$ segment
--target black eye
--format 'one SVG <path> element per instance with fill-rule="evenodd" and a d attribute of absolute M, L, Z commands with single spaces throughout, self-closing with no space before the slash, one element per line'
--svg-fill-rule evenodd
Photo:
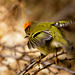
<path fill-rule="evenodd" d="M 28 33 L 30 30 L 30 26 L 28 26 L 25 31 Z"/>
<path fill-rule="evenodd" d="M 29 25 L 25 30 L 27 31 L 29 29 Z"/>

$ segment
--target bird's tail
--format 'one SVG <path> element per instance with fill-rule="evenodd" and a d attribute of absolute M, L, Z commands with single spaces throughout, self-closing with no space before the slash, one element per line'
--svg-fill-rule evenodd
<path fill-rule="evenodd" d="M 68 40 L 63 38 L 59 38 L 59 40 L 63 47 L 66 51 L 68 53 L 70 53 L 73 49 L 73 44 Z"/>
<path fill-rule="evenodd" d="M 68 46 L 66 48 L 67 51 L 73 50 L 73 44 L 69 41 L 67 39 Z"/>
<path fill-rule="evenodd" d="M 73 44 L 68 40 L 64 39 L 66 43 L 63 44 L 64 48 L 68 54 L 72 51 L 74 50 Z"/>
<path fill-rule="evenodd" d="M 68 55 L 72 57 L 72 58 L 75 58 L 75 49 L 73 45 L 73 43 L 69 42 L 71 41 L 66 40 L 68 44 L 69 45 L 64 45 L 64 47 Z M 75 59 L 74 59 L 74 60 L 75 60 Z"/>

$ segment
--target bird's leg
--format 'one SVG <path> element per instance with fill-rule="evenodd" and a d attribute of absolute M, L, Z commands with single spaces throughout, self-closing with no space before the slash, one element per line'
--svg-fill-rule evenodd
<path fill-rule="evenodd" d="M 40 56 L 39 56 L 36 61 L 38 61 L 37 64 L 39 67 L 40 70 L 40 65 L 41 59 L 40 61 Z"/>
<path fill-rule="evenodd" d="M 57 51 L 61 50 L 63 48 L 61 47 L 57 47 L 59 48 L 55 48 L 55 56 L 56 54 L 55 61 L 56 66 L 58 63 Z"/>
<path fill-rule="evenodd" d="M 41 59 L 45 57 L 46 56 L 41 53 L 38 59 L 37 58 L 39 69 L 40 67 L 40 65 Z"/>
<path fill-rule="evenodd" d="M 55 61 L 56 66 L 58 62 L 57 54 L 57 51 L 56 49 L 55 56 L 56 54 Z"/>

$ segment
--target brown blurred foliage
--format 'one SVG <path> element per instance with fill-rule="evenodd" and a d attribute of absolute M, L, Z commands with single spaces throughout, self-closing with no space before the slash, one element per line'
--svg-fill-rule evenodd
<path fill-rule="evenodd" d="M 21 70 L 26 67 L 31 63 L 31 61 L 38 57 L 41 54 L 36 50 L 38 49 L 35 49 L 29 50 L 26 45 L 28 39 L 24 39 L 25 34 L 26 35 L 23 26 L 24 28 L 24 23 L 27 21 L 33 21 L 44 22 L 48 21 L 50 22 L 52 21 L 67 20 L 75 19 L 75 0 L 0 0 L 0 75 L 16 75 Z M 63 71 L 63 69 L 59 67 L 57 68 L 56 66 L 54 67 L 52 67 L 52 66 L 48 68 L 41 71 L 40 69 L 40 72 L 36 75 L 56 75 L 57 72 L 57 75 L 72 75 L 69 72 Z M 75 47 L 75 26 L 74 24 L 69 26 L 65 28 L 64 27 L 64 31 L 66 35 L 67 39 L 69 39 L 74 45 Z M 71 67 L 67 67 L 73 71 L 75 71 L 75 62 L 73 62 Z M 31 74 L 36 70 L 38 70 L 38 66 L 37 66 L 33 68 L 27 73 L 31 73 Z M 63 63 L 67 65 L 66 63 L 70 61 L 65 62 Z M 61 56 L 62 59 L 65 56 Z M 62 63 L 61 66 L 63 66 Z M 59 70 L 58 68 L 59 68 L 61 69 Z M 71 59 L 70 62 L 72 61 Z M 49 70 L 50 68 L 50 72 Z"/>

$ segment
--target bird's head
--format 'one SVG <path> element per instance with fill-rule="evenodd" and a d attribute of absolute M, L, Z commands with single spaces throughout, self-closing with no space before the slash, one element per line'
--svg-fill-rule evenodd
<path fill-rule="evenodd" d="M 27 21 L 24 25 L 24 29 L 26 30 L 31 24 L 31 22 Z"/>
<path fill-rule="evenodd" d="M 24 29 L 26 32 L 27 34 L 29 32 L 31 24 L 33 24 L 31 22 L 27 21 L 24 25 Z"/>
<path fill-rule="evenodd" d="M 37 24 L 37 22 L 32 22 L 34 21 L 31 22 L 27 21 L 24 25 L 24 29 L 27 35 L 26 37 L 29 36 L 32 31 Z"/>

